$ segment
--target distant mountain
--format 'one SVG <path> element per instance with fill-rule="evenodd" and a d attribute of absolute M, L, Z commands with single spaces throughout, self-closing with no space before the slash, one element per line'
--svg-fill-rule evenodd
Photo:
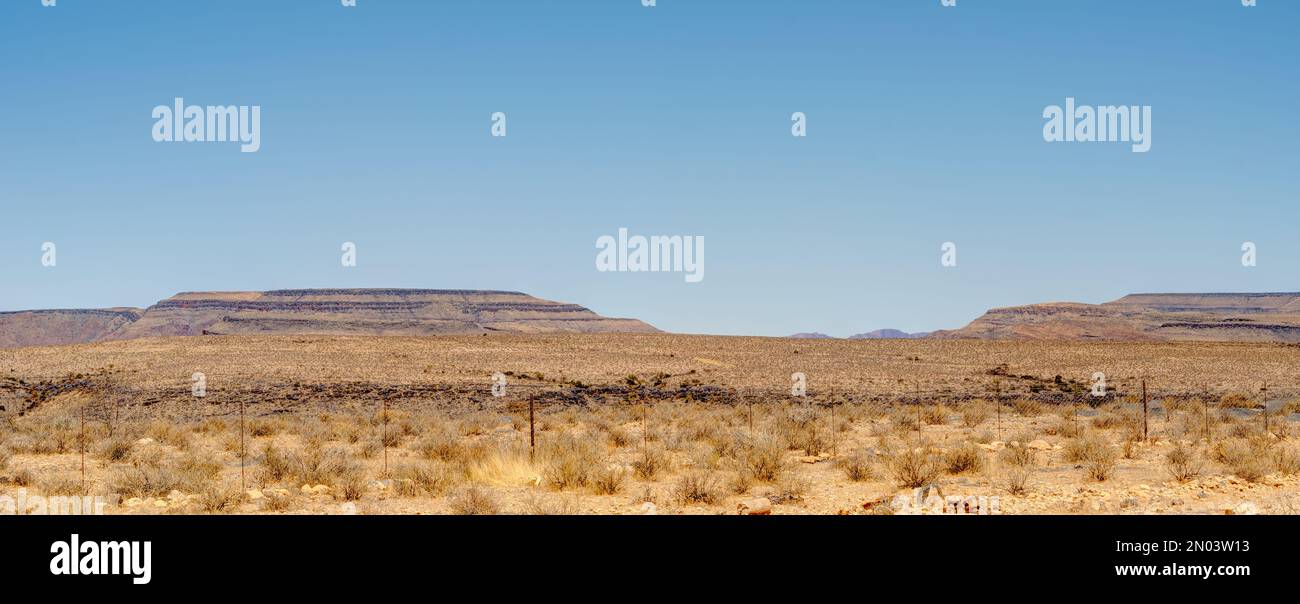
<path fill-rule="evenodd" d="M 789 338 L 802 339 L 834 339 L 833 337 L 823 333 L 815 332 L 808 332 L 806 333 L 798 333 L 785 337 Z"/>
<path fill-rule="evenodd" d="M 1167 294 L 1134 294 L 1103 304 L 1088 304 L 1061 302 L 992 309 L 963 328 L 931 333 L 931 338 L 953 338 L 1063 340 L 1215 341 L 1282 342 L 1300 343 L 1300 293 L 1211 293 Z"/>
<path fill-rule="evenodd" d="M 378 289 L 308 289 L 259 292 L 191 292 L 178 294 L 145 309 L 38 310 L 0 313 L 0 347 L 63 344 L 160 336 L 186 336 L 240 334 L 403 335 L 456 335 L 486 333 L 617 332 L 657 332 L 654 327 L 635 319 L 605 318 L 581 306 L 545 300 L 517 292 L 470 290 Z"/>
<path fill-rule="evenodd" d="M 910 333 L 895 329 L 890 329 L 881 329 L 859 334 L 852 335 L 847 339 L 915 339 L 927 337 L 930 332 L 922 332 Z"/>

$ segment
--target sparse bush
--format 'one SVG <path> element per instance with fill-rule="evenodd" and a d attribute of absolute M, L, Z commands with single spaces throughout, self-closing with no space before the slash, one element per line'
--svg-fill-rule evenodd
<path fill-rule="evenodd" d="M 1009 493 L 1016 495 L 1023 495 L 1027 490 L 1028 481 L 1037 465 L 1036 452 L 1021 444 L 1020 446 L 1010 446 L 1001 450 L 998 455 L 998 459 L 1003 468 L 1002 476 L 1003 482 Z"/>
<path fill-rule="evenodd" d="M 808 455 L 816 455 L 822 452 L 827 444 L 827 438 L 829 434 L 829 427 L 819 426 L 817 409 L 809 405 L 801 405 L 787 408 L 784 414 L 779 415 L 775 424 L 775 428 L 779 437 L 784 440 L 790 449 L 801 449 Z"/>
<path fill-rule="evenodd" d="M 1087 475 L 1092 479 L 1100 482 L 1108 479 L 1114 471 L 1118 457 L 1113 447 L 1103 438 L 1099 434 L 1089 433 L 1066 442 L 1064 449 L 1064 457 L 1068 461 L 1082 465 Z"/>
<path fill-rule="evenodd" d="M 594 470 L 591 475 L 590 480 L 592 486 L 598 494 L 607 495 L 614 495 L 621 491 L 626 481 L 627 473 L 626 469 L 622 465 L 616 464 L 609 464 L 605 466 Z"/>
<path fill-rule="evenodd" d="M 486 491 L 475 485 L 464 489 L 451 498 L 449 502 L 453 513 L 459 515 L 495 515 L 499 513 L 499 506 L 492 496 Z"/>
<path fill-rule="evenodd" d="M 1273 470 L 1273 460 L 1270 454 L 1271 443 L 1262 437 L 1253 439 L 1239 438 L 1233 438 L 1216 443 L 1214 450 L 1215 459 L 1226 467 L 1228 471 L 1240 478 L 1249 482 L 1257 482 Z"/>
<path fill-rule="evenodd" d="M 41 477 L 35 487 L 46 496 L 73 495 L 85 494 L 82 491 L 82 484 L 78 476 L 66 474 L 46 474 Z"/>
<path fill-rule="evenodd" d="M 432 495 L 439 495 L 454 483 L 455 476 L 447 465 L 439 462 L 416 462 L 398 466 L 394 470 L 394 483 L 399 494 L 408 497 L 418 496 L 423 494 Z"/>
<path fill-rule="evenodd" d="M 875 462 L 874 455 L 869 451 L 858 449 L 839 459 L 836 463 L 850 481 L 858 482 L 867 481 L 873 479 L 875 474 L 874 466 Z"/>
<path fill-rule="evenodd" d="M 431 429 L 421 438 L 416 442 L 416 450 L 427 459 L 446 461 L 453 461 L 463 453 L 463 449 L 461 445 L 459 435 L 440 427 Z"/>
<path fill-rule="evenodd" d="M 1300 472 L 1300 452 L 1293 448 L 1285 447 L 1278 447 L 1274 456 L 1274 465 L 1278 472 L 1287 475 L 1294 475 Z"/>
<path fill-rule="evenodd" d="M 217 483 L 210 483 L 199 492 L 198 503 L 205 512 L 212 513 L 226 512 L 235 509 L 241 500 L 242 495 L 235 487 Z"/>
<path fill-rule="evenodd" d="M 721 497 L 720 488 L 717 477 L 713 474 L 708 472 L 693 471 L 680 476 L 675 485 L 673 493 L 674 499 L 683 505 L 694 504 L 715 504 Z"/>
<path fill-rule="evenodd" d="M 777 480 L 781 474 L 784 467 L 785 448 L 776 439 L 765 436 L 761 436 L 752 440 L 743 452 L 744 470 L 756 480 L 764 482 L 772 482 Z"/>
<path fill-rule="evenodd" d="M 133 440 L 129 437 L 119 434 L 100 441 L 92 448 L 92 455 L 101 459 L 112 462 L 119 462 L 125 460 L 131 451 L 133 444 Z"/>
<path fill-rule="evenodd" d="M 923 421 L 929 425 L 943 425 L 948 423 L 949 419 L 949 413 L 945 406 L 941 404 L 925 407 L 922 414 Z"/>
<path fill-rule="evenodd" d="M 546 481 L 553 487 L 560 490 L 583 487 L 589 484 L 600 454 L 586 442 L 566 435 L 546 447 L 545 454 L 549 458 L 544 471 Z"/>
<path fill-rule="evenodd" d="M 985 423 L 995 411 L 993 405 L 985 401 L 974 401 L 962 407 L 960 414 L 962 424 L 967 428 L 973 429 Z"/>
<path fill-rule="evenodd" d="M 1044 405 L 1037 401 L 1030 399 L 1017 399 L 1011 403 L 1012 409 L 1018 414 L 1024 417 L 1035 417 L 1043 414 L 1046 410 Z"/>
<path fill-rule="evenodd" d="M 974 444 L 968 442 L 946 451 L 944 455 L 944 462 L 947 473 L 955 475 L 970 472 L 977 472 L 984 467 L 985 457 L 982 449 Z"/>
<path fill-rule="evenodd" d="M 1179 444 L 1166 455 L 1166 467 L 1175 480 L 1185 482 L 1199 475 L 1203 466 L 1203 462 L 1194 450 Z"/>
<path fill-rule="evenodd" d="M 900 487 L 915 488 L 930 484 L 941 474 L 944 468 L 943 458 L 933 451 L 928 443 L 920 443 L 921 446 L 913 447 L 905 445 L 889 452 L 886 457 L 886 467 Z"/>
<path fill-rule="evenodd" d="M 631 463 L 636 477 L 643 480 L 654 480 L 660 472 L 667 468 L 668 461 L 663 451 L 656 448 L 646 448 L 638 458 Z"/>
<path fill-rule="evenodd" d="M 808 481 L 802 478 L 794 476 L 784 476 L 776 485 L 774 490 L 768 495 L 768 499 L 774 504 L 783 504 L 796 503 L 802 501 L 806 495 L 810 485 Z"/>

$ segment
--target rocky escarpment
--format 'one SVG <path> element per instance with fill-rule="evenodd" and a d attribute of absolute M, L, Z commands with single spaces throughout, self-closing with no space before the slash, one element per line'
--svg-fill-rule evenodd
<path fill-rule="evenodd" d="M 930 337 L 951 338 L 1085 340 L 1234 341 L 1300 343 L 1300 293 L 1208 293 L 1204 294 L 1133 294 L 1104 304 L 1051 303 L 993 309 L 961 329 L 936 332 Z"/>
<path fill-rule="evenodd" d="M 0 348 L 65 344 L 95 341 L 103 338 L 140 318 L 143 310 L 135 308 L 112 308 L 108 309 L 61 309 L 0 312 Z"/>
<path fill-rule="evenodd" d="M 485 333 L 610 332 L 652 332 L 658 330 L 636 319 L 605 318 L 582 306 L 544 300 L 518 292 L 480 290 L 389 289 L 303 289 L 260 292 L 185 292 L 143 309 L 55 311 L 30 311 L 0 314 L 0 346 L 8 347 L 47 344 L 62 344 L 147 337 L 240 334 L 403 335 L 440 335 Z"/>

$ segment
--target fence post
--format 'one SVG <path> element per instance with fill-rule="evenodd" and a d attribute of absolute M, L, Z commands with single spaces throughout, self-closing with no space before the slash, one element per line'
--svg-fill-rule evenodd
<path fill-rule="evenodd" d="M 530 393 L 528 397 L 529 414 L 530 456 L 530 463 L 534 462 L 535 448 L 535 396 Z"/>
<path fill-rule="evenodd" d="M 1143 437 L 1144 442 L 1149 439 L 1148 424 L 1148 397 L 1147 393 L 1146 380 L 1142 379 L 1142 398 L 1143 420 Z"/>
<path fill-rule="evenodd" d="M 388 418 L 386 401 L 386 397 L 381 399 L 381 411 L 382 415 L 381 434 L 381 444 L 383 448 L 383 477 L 388 478 L 388 462 L 387 439 L 387 432 Z"/>
<path fill-rule="evenodd" d="M 240 414 L 240 458 L 241 480 L 241 493 L 246 492 L 245 475 L 245 456 L 246 452 L 245 445 L 245 417 L 244 402 L 241 397 L 239 406 Z"/>
<path fill-rule="evenodd" d="M 85 459 L 86 449 L 85 419 L 85 404 L 83 403 L 80 410 L 80 462 L 81 480 L 82 494 L 88 496 L 88 492 L 86 486 Z"/>
<path fill-rule="evenodd" d="M 1269 434 L 1269 419 L 1268 410 L 1267 383 L 1264 383 L 1261 389 L 1262 411 L 1265 435 Z"/>

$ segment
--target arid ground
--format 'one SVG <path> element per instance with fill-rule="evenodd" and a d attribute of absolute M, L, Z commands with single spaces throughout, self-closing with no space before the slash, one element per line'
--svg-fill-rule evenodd
<path fill-rule="evenodd" d="M 1232 343 L 1062 343 L 959 340 L 805 340 L 653 334 L 575 334 L 453 337 L 245 336 L 181 337 L 0 350 L 0 495 L 103 495 L 106 513 L 458 513 L 709 514 L 745 512 L 784 514 L 883 514 L 911 511 L 898 505 L 921 490 L 1007 514 L 1146 514 L 1300 513 L 1300 382 L 1300 346 Z M 806 396 L 791 395 L 794 373 L 806 375 Z M 1105 374 L 1105 396 L 1093 396 L 1098 372 Z"/>

